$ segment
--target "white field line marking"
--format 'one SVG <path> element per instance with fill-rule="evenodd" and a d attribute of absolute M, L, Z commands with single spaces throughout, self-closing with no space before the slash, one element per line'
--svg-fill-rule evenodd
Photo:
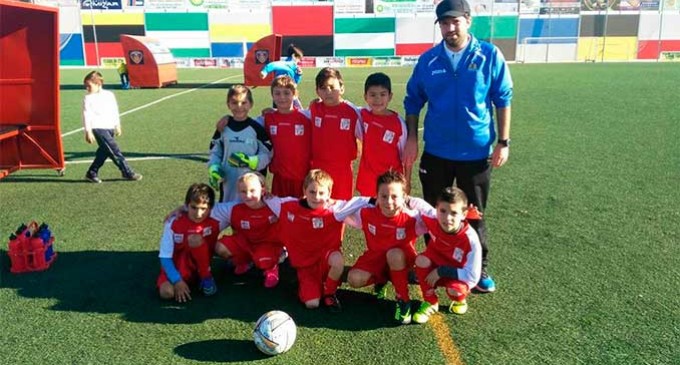
<path fill-rule="evenodd" d="M 193 92 L 204 87 L 215 84 L 220 82 L 241 75 L 232 75 L 206 84 L 197 88 L 187 90 L 174 94 L 169 95 L 154 101 L 130 110 L 124 112 L 120 114 L 120 118 L 121 117 L 149 107 L 169 99 L 189 93 Z M 62 138 L 79 132 L 83 130 L 82 127 L 75 130 L 67 132 L 62 134 Z"/>

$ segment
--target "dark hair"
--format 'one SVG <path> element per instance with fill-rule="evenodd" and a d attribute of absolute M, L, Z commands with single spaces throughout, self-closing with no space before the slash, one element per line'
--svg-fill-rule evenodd
<path fill-rule="evenodd" d="M 290 44 L 289 45 L 287 51 L 287 56 L 290 57 L 294 57 L 301 58 L 303 57 L 303 53 L 301 49 L 297 47 L 292 43 Z"/>
<path fill-rule="evenodd" d="M 339 70 L 334 68 L 329 67 L 325 67 L 319 71 L 319 72 L 316 76 L 315 80 L 317 89 L 322 87 L 325 81 L 331 78 L 336 78 L 339 82 L 340 86 L 343 86 L 344 84 L 342 76 Z"/>
<path fill-rule="evenodd" d="M 237 96 L 243 95 L 244 94 L 246 95 L 246 99 L 252 104 L 254 104 L 254 102 L 251 90 L 246 86 L 242 84 L 235 84 L 228 90 L 227 99 L 227 104 L 231 98 Z"/>
<path fill-rule="evenodd" d="M 464 209 L 466 209 L 468 204 L 468 200 L 465 193 L 460 189 L 456 187 L 447 187 L 442 190 L 437 198 L 437 203 L 441 202 L 445 202 L 451 204 L 462 203 Z"/>
<path fill-rule="evenodd" d="M 405 175 L 398 171 L 390 169 L 382 174 L 377 178 L 376 191 L 377 192 L 381 185 L 387 185 L 393 183 L 401 183 L 405 190 L 408 185 L 407 179 L 406 179 Z"/>
<path fill-rule="evenodd" d="M 92 71 L 87 74 L 86 75 L 83 81 L 84 85 L 85 84 L 89 81 L 90 81 L 96 84 L 101 85 L 103 84 L 103 77 L 101 73 L 97 71 Z"/>
<path fill-rule="evenodd" d="M 213 208 L 215 201 L 215 193 L 213 189 L 209 186 L 203 183 L 196 183 L 191 185 L 188 189 L 186 193 L 185 200 L 185 204 L 189 204 L 192 202 L 207 202 L 209 207 Z"/>
<path fill-rule="evenodd" d="M 368 76 L 365 82 L 364 87 L 364 93 L 366 93 L 370 87 L 375 86 L 382 87 L 386 89 L 391 93 L 391 80 L 389 76 L 381 72 L 377 72 L 379 73 L 374 73 Z"/>

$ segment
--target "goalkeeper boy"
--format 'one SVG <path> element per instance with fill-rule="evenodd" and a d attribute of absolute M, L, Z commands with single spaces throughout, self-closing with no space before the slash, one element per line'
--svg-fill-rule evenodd
<path fill-rule="evenodd" d="M 259 171 L 264 174 L 271 160 L 272 144 L 262 124 L 249 117 L 248 114 L 253 106 L 253 97 L 250 89 L 241 84 L 230 87 L 227 96 L 227 106 L 232 114 L 223 117 L 219 123 L 226 123 L 226 126 L 210 151 L 210 157 L 208 162 L 210 184 L 217 190 L 221 179 L 222 181 L 220 202 L 238 201 L 237 182 L 240 176 L 249 171 Z"/>

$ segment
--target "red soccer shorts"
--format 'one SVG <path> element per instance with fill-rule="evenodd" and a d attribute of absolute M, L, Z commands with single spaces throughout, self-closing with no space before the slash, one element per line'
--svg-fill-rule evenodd
<path fill-rule="evenodd" d="M 188 284 L 192 284 L 199 281 L 198 280 L 199 277 L 197 267 L 188 250 L 185 250 L 173 258 L 174 265 L 180 274 L 182 280 Z M 161 268 L 156 284 L 158 288 L 165 282 L 170 282 L 163 268 Z"/>
<path fill-rule="evenodd" d="M 303 185 L 304 179 L 290 179 L 283 177 L 279 174 L 274 174 L 272 182 L 272 187 L 271 193 L 276 196 L 283 197 L 301 197 L 303 194 Z"/>
<path fill-rule="evenodd" d="M 252 245 L 242 235 L 236 234 L 235 235 L 223 236 L 219 241 L 232 253 L 232 260 L 235 265 L 248 264 L 246 263 L 253 262 L 257 268 L 264 270 L 270 269 L 277 264 L 282 248 L 282 244 L 272 243 L 268 242 Z"/>
<path fill-rule="evenodd" d="M 326 252 L 323 259 L 312 265 L 300 268 L 296 268 L 299 286 L 298 293 L 300 300 L 304 303 L 316 299 L 320 299 L 323 293 L 323 286 L 330 269 L 328 262 L 330 254 L 336 250 Z"/>
<path fill-rule="evenodd" d="M 363 253 L 352 267 L 352 269 L 359 269 L 371 273 L 375 283 L 386 283 L 389 279 L 389 273 L 390 269 L 387 263 L 387 251 L 382 251 L 368 250 Z M 406 260 L 406 264 L 405 269 L 410 270 L 414 265 L 417 253 L 414 247 L 409 244 L 399 246 L 404 252 Z"/>

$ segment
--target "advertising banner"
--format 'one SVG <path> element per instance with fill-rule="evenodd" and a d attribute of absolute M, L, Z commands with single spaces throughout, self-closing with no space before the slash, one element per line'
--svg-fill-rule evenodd
<path fill-rule="evenodd" d="M 81 0 L 81 9 L 90 10 L 88 9 L 97 10 L 118 10 L 122 9 L 122 0 Z"/>
<path fill-rule="evenodd" d="M 345 58 L 341 57 L 317 57 L 316 60 L 316 67 L 341 67 L 345 66 Z"/>

